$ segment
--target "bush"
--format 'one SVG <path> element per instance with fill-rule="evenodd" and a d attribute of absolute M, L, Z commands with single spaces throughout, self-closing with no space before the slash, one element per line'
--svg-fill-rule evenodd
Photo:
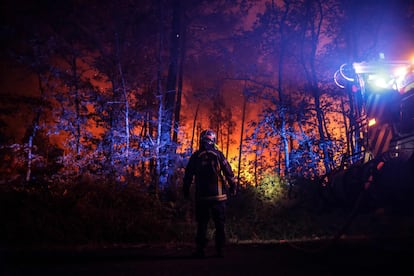
<path fill-rule="evenodd" d="M 181 231 L 177 230 L 176 224 L 184 220 L 180 215 L 179 209 L 184 207 L 168 202 L 161 202 L 140 187 L 144 185 L 133 184 L 122 186 L 115 184 L 84 180 L 77 183 L 43 189 L 31 187 L 22 187 L 2 186 L 0 194 L 0 218 L 4 226 L 0 229 L 1 243 L 5 244 L 79 244 L 102 243 L 117 243 L 164 242 L 174 240 L 183 240 L 185 236 L 183 231 L 189 227 L 181 226 Z"/>
<path fill-rule="evenodd" d="M 2 223 L 0 230 L 0 244 L 11 246 L 15 245 L 82 244 L 131 243 L 193 243 L 196 230 L 194 201 L 184 201 L 179 192 L 175 192 L 174 201 L 161 200 L 149 192 L 143 182 L 125 185 L 84 178 L 78 182 L 64 184 L 31 186 L 7 185 L 0 185 L 0 219 Z M 348 219 L 349 209 L 333 209 L 322 212 L 312 207 L 313 201 L 304 193 L 300 193 L 294 198 L 290 198 L 286 184 L 278 179 L 268 178 L 273 181 L 263 182 L 257 187 L 247 185 L 239 191 L 237 196 L 228 200 L 226 231 L 229 239 L 234 242 L 242 240 L 289 240 L 327 237 L 337 235 Z M 392 233 L 390 227 L 384 227 L 385 214 L 359 214 L 347 230 L 350 235 L 373 234 L 381 227 L 383 232 Z M 398 228 L 410 233 L 413 224 L 411 219 Z M 214 225 L 210 223 L 209 234 L 212 240 L 214 233 Z M 392 225 L 398 225 L 395 218 Z"/>

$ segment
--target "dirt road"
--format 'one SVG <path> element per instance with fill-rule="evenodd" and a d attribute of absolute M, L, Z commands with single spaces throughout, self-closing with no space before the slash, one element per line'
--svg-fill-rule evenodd
<path fill-rule="evenodd" d="M 147 245 L 131 245 L 85 248 L 78 247 L 17 249 L 5 248 L 1 250 L 2 267 L 0 271 L 0 275 L 151 275 L 299 275 L 414 275 L 413 250 L 414 240 L 392 240 L 373 239 L 369 240 L 361 240 L 343 241 L 332 246 L 327 247 L 325 242 L 270 243 L 230 244 L 227 248 L 225 258 L 215 258 L 213 248 L 209 248 L 206 258 L 202 259 L 191 258 L 192 247 L 188 245 L 165 245 L 161 246 Z"/>

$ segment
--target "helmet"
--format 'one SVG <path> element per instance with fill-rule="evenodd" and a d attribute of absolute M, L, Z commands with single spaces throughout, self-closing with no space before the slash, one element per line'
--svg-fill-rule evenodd
<path fill-rule="evenodd" d="M 203 130 L 200 135 L 200 146 L 203 145 L 214 145 L 216 142 L 216 135 L 214 131 L 209 129 L 205 130 Z"/>

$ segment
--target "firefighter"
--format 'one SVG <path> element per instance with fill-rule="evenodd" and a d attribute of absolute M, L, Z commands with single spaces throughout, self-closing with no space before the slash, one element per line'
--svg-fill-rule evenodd
<path fill-rule="evenodd" d="M 228 195 L 234 196 L 236 193 L 236 185 L 234 179 L 234 174 L 230 165 L 221 151 L 216 148 L 216 135 L 213 131 L 208 129 L 201 132 L 199 149 L 191 155 L 190 159 L 186 167 L 183 182 L 183 194 L 186 199 L 190 199 L 190 187 L 193 181 L 195 185 L 195 211 L 197 226 L 196 241 L 196 250 L 193 254 L 194 257 L 203 258 L 205 255 L 205 248 L 208 242 L 207 237 L 207 231 L 210 215 L 215 225 L 215 246 L 217 257 L 223 257 L 223 248 L 225 244 L 225 208 Z"/>

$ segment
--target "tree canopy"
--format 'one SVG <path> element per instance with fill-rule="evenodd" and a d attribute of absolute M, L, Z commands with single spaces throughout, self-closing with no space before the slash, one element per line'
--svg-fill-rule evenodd
<path fill-rule="evenodd" d="M 336 87 L 332 79 L 334 73 L 342 63 L 376 59 L 380 53 L 402 59 L 408 56 L 408 47 L 413 45 L 413 5 L 404 1 L 344 1 L 340 0 L 262 1 L 182 1 L 170 0 L 148 1 L 2 1 L 1 46 L 2 74 L 0 114 L 1 146 L 5 179 L 12 179 L 15 174 L 23 174 L 27 182 L 41 171 L 42 177 L 72 178 L 87 172 L 125 182 L 138 178 L 157 192 L 177 184 L 179 173 L 189 153 L 196 147 L 201 129 L 211 128 L 217 132 L 218 142 L 238 172 L 240 182 L 246 185 L 259 183 L 266 173 L 288 176 L 315 178 L 338 166 L 342 155 L 358 151 L 359 147 L 348 135 L 356 116 L 350 95 Z"/>

